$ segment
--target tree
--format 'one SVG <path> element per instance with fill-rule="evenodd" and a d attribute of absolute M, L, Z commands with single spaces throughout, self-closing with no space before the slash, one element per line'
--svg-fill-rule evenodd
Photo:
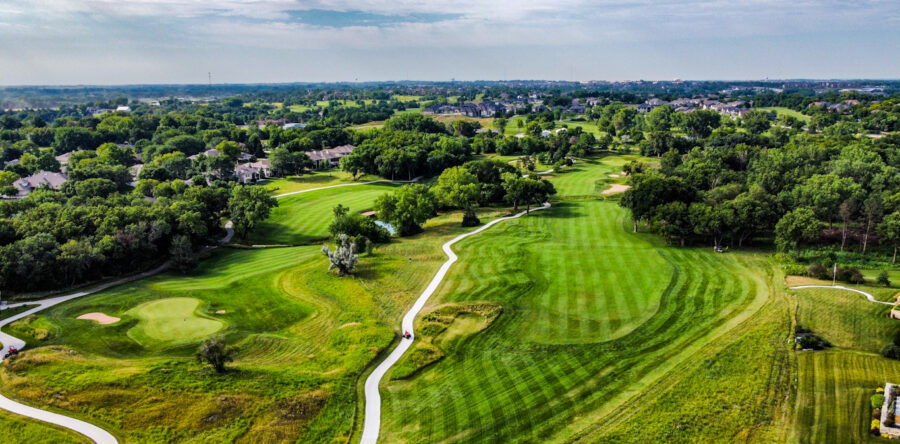
<path fill-rule="evenodd" d="M 805 207 L 801 207 L 787 213 L 776 223 L 775 232 L 776 237 L 775 242 L 778 250 L 784 252 L 796 249 L 799 242 L 815 240 L 820 234 L 822 227 L 822 222 L 817 219 L 814 212 L 810 209 Z"/>
<path fill-rule="evenodd" d="M 518 205 L 525 200 L 526 192 L 524 178 L 523 179 L 519 173 L 502 173 L 503 183 L 503 188 L 505 192 L 505 197 L 508 202 L 514 205 L 514 212 L 518 212 Z"/>
<path fill-rule="evenodd" d="M 733 225 L 734 212 L 730 205 L 721 205 L 711 206 L 704 203 L 692 203 L 689 208 L 689 218 L 696 234 L 708 236 L 713 238 L 714 248 L 718 249 L 721 245 L 724 237 L 730 230 Z"/>
<path fill-rule="evenodd" d="M 228 208 L 236 235 L 244 239 L 256 225 L 264 220 L 269 216 L 271 209 L 278 206 L 277 200 L 270 196 L 268 192 L 264 187 L 258 186 L 250 186 L 238 185 L 233 188 L 231 197 L 228 203 Z"/>
<path fill-rule="evenodd" d="M 12 184 L 20 178 L 19 175 L 11 171 L 0 171 L 0 195 L 13 196 L 18 195 L 18 189 Z"/>
<path fill-rule="evenodd" d="M 771 127 L 771 123 L 769 119 L 769 113 L 762 110 L 750 110 L 742 118 L 741 122 L 743 127 L 752 134 L 760 134 L 766 131 Z"/>
<path fill-rule="evenodd" d="M 474 209 L 480 196 L 481 186 L 476 177 L 463 167 L 452 167 L 443 171 L 432 190 L 438 202 L 445 206 L 460 208 L 465 211 L 462 222 L 462 226 L 474 226 L 480 223 Z"/>
<path fill-rule="evenodd" d="M 422 231 L 421 225 L 434 214 L 435 206 L 434 197 L 424 185 L 414 184 L 401 186 L 395 193 L 385 194 L 376 199 L 374 206 L 381 219 L 389 222 L 396 228 L 401 236 L 411 235 Z"/>
<path fill-rule="evenodd" d="M 202 343 L 197 354 L 197 358 L 198 362 L 209 364 L 218 373 L 224 373 L 226 370 L 225 364 L 234 361 L 233 356 L 236 350 L 227 346 L 223 337 L 219 336 L 208 339 Z"/>
<path fill-rule="evenodd" d="M 882 270 L 877 277 L 877 278 L 876 282 L 881 285 L 883 285 L 887 287 L 891 285 L 890 278 L 889 274 L 887 270 Z"/>
<path fill-rule="evenodd" d="M 338 237 L 334 251 L 330 251 L 328 244 L 323 245 L 322 252 L 324 256 L 328 257 L 330 261 L 329 270 L 338 269 L 338 274 L 342 276 L 350 274 L 356 266 L 358 261 L 358 256 L 356 253 L 356 243 L 351 240 L 350 236 L 342 233 Z"/>
<path fill-rule="evenodd" d="M 634 227 L 634 232 L 637 232 L 639 222 L 651 216 L 656 207 L 674 201 L 679 201 L 688 204 L 694 201 L 696 192 L 685 184 L 680 177 L 664 177 L 655 172 L 647 174 L 632 174 L 629 179 L 632 187 L 624 192 L 619 205 L 631 211 Z"/>
<path fill-rule="evenodd" d="M 117 145 L 113 143 L 106 143 L 97 148 L 97 157 L 100 162 L 111 165 L 119 165 L 130 166 L 136 162 L 135 156 L 133 150 L 130 148 L 121 148 Z"/>
<path fill-rule="evenodd" d="M 185 235 L 177 235 L 173 237 L 169 252 L 173 263 L 177 269 L 183 273 L 193 269 L 197 263 L 197 259 L 193 252 L 193 246 L 189 237 Z"/>
<path fill-rule="evenodd" d="M 498 130 L 501 137 L 505 134 L 505 130 L 508 125 L 509 122 L 507 118 L 505 118 L 501 117 L 494 120 L 494 125 Z"/>
<path fill-rule="evenodd" d="M 538 176 L 532 174 L 528 177 L 523 179 L 524 183 L 524 201 L 526 204 L 526 213 L 530 212 L 530 207 L 532 204 L 536 205 L 541 205 L 548 201 L 550 196 L 557 193 L 551 182 L 538 178 Z"/>
<path fill-rule="evenodd" d="M 717 112 L 710 110 L 697 110 L 683 115 L 682 120 L 682 127 L 689 136 L 696 138 L 704 138 L 709 137 L 714 129 L 718 128 L 721 124 L 721 117 Z"/>
<path fill-rule="evenodd" d="M 653 132 L 667 132 L 671 129 L 673 109 L 669 106 L 659 106 L 648 112 L 645 122 L 648 131 Z"/>
<path fill-rule="evenodd" d="M 898 249 L 900 249 L 900 211 L 896 211 L 886 216 L 878 227 L 878 231 L 885 242 L 894 247 L 892 264 L 896 264 L 897 254 Z"/>
<path fill-rule="evenodd" d="M 280 147 L 271 152 L 270 158 L 272 167 L 280 174 L 296 174 L 302 171 L 303 169 L 312 167 L 312 161 L 305 152 L 291 152 L 284 147 Z"/>
<path fill-rule="evenodd" d="M 663 236 L 668 240 L 677 240 L 682 247 L 685 246 L 686 239 L 693 233 L 693 229 L 689 215 L 688 206 L 683 202 L 674 201 L 664 204 L 655 208 L 651 223 L 655 231 Z"/>

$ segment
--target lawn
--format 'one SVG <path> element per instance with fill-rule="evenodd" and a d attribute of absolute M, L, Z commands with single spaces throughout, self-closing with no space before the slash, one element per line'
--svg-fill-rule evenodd
<path fill-rule="evenodd" d="M 387 182 L 334 188 L 287 196 L 278 199 L 279 206 L 272 210 L 269 219 L 259 225 L 246 242 L 250 244 L 262 244 L 297 245 L 326 240 L 329 236 L 328 227 L 333 217 L 332 208 L 340 203 L 354 212 L 362 212 L 371 209 L 376 198 L 381 195 L 392 191 L 398 184 Z"/>
<path fill-rule="evenodd" d="M 811 117 L 794 110 L 788 108 L 782 107 L 761 107 L 760 110 L 771 112 L 775 112 L 778 116 L 785 115 L 789 115 L 808 123 Z"/>
<path fill-rule="evenodd" d="M 146 348 L 155 348 L 168 347 L 198 342 L 225 328 L 226 324 L 218 319 L 206 317 L 199 313 L 199 309 L 202 303 L 199 299 L 186 297 L 176 297 L 150 301 L 136 307 L 126 313 L 137 319 L 138 323 L 127 332 L 129 337 Z"/>
<path fill-rule="evenodd" d="M 366 175 L 354 181 L 352 174 L 338 170 L 327 170 L 325 171 L 318 171 L 300 176 L 292 176 L 281 178 L 277 178 L 261 181 L 259 184 L 264 186 L 274 194 L 281 194 L 335 185 L 365 182 L 383 179 L 377 176 Z"/>
<path fill-rule="evenodd" d="M 646 418 L 657 413 L 642 406 L 623 408 L 636 394 L 673 389 L 679 382 L 691 387 L 707 385 L 709 390 L 736 385 L 731 379 L 715 378 L 709 367 L 697 367 L 694 360 L 705 359 L 724 365 L 732 362 L 713 353 L 722 337 L 731 344 L 730 331 L 747 331 L 741 323 L 757 315 L 773 321 L 747 342 L 755 345 L 762 337 L 772 342 L 729 369 L 733 374 L 751 370 L 753 377 L 738 386 L 753 397 L 731 399 L 735 410 L 707 412 L 702 420 L 716 426 L 690 437 L 697 441 L 730 437 L 757 426 L 773 409 L 758 394 L 769 393 L 772 378 L 778 379 L 777 390 L 784 387 L 780 375 L 788 361 L 776 357 L 785 351 L 786 317 L 769 307 L 777 302 L 771 264 L 761 255 L 741 253 L 718 255 L 707 249 L 682 249 L 663 246 L 652 236 L 630 234 L 627 213 L 611 201 L 558 201 L 552 209 L 500 225 L 480 236 L 462 241 L 456 249 L 460 259 L 423 313 L 443 304 L 481 301 L 502 305 L 502 315 L 489 327 L 443 349 L 444 357 L 409 378 L 385 384 L 382 435 L 385 442 L 433 442 L 443 440 L 473 442 L 556 442 L 581 437 L 588 442 L 618 442 L 622 436 L 635 440 L 645 435 L 616 435 L 623 427 L 636 426 L 647 436 L 663 438 L 672 431 L 670 423 L 647 424 Z M 659 408 L 673 419 L 684 413 L 677 405 L 666 405 Z M 745 418 L 741 408 L 755 408 L 759 413 Z M 741 357 L 741 345 L 734 345 L 730 352 Z"/>
<path fill-rule="evenodd" d="M 591 158 L 579 159 L 571 166 L 567 167 L 561 175 L 554 173 L 551 178 L 560 198 L 573 199 L 598 197 L 602 191 L 608 188 L 613 183 L 624 183 L 626 178 L 622 173 L 623 166 L 631 161 L 645 159 L 637 156 L 606 155 L 608 156 L 596 156 Z"/>

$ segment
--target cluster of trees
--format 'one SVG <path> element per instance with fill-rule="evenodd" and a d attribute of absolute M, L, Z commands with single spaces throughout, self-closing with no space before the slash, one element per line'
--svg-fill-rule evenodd
<path fill-rule="evenodd" d="M 197 250 L 223 236 L 221 221 L 227 218 L 233 219 L 236 233 L 246 235 L 260 221 L 268 217 L 269 210 L 277 204 L 263 188 L 218 182 L 210 186 L 187 186 L 179 180 L 156 184 L 156 190 L 166 189 L 153 203 L 138 191 L 120 192 L 116 184 L 108 179 L 93 178 L 77 181 L 65 191 L 41 189 L 20 200 L 0 201 L 0 287 L 14 291 L 45 290 L 71 286 L 83 282 L 142 270 L 171 258 L 178 268 L 186 269 L 192 266 Z"/>
<path fill-rule="evenodd" d="M 672 149 L 661 155 L 661 169 L 634 174 L 630 179 L 632 187 L 623 196 L 620 204 L 629 209 L 637 226 L 642 223 L 676 243 L 709 242 L 717 247 L 725 243 L 737 247 L 756 237 L 773 237 L 778 251 L 795 251 L 804 244 L 831 244 L 843 251 L 855 239 L 859 254 L 865 254 L 875 239 L 881 245 L 888 245 L 895 254 L 900 241 L 900 138 L 897 134 L 877 139 L 795 133 L 782 143 L 773 136 L 723 132 L 713 132 L 709 138 L 696 141 L 698 146 L 685 153 Z"/>

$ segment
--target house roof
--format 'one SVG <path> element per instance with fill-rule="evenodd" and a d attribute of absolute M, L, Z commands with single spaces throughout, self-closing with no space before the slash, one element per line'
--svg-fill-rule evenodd
<path fill-rule="evenodd" d="M 338 159 L 351 153 L 356 146 L 350 145 L 344 145 L 329 149 L 319 150 L 305 153 L 314 161 L 319 160 L 327 160 Z"/>
<path fill-rule="evenodd" d="M 26 195 L 45 184 L 53 189 L 59 189 L 60 186 L 68 180 L 67 176 L 61 173 L 44 171 L 39 171 L 29 176 L 22 178 L 14 182 L 13 184 L 19 191 L 19 195 L 22 196 Z"/>
<path fill-rule="evenodd" d="M 75 150 L 77 151 L 71 151 L 54 157 L 60 164 L 64 164 L 67 163 L 72 154 L 79 153 L 77 152 L 81 152 L 84 150 Z"/>

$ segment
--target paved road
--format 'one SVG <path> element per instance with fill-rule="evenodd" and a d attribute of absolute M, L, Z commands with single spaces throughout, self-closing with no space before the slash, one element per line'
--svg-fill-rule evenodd
<path fill-rule="evenodd" d="M 890 305 L 894 305 L 894 302 L 889 302 L 881 301 L 876 299 L 870 294 L 866 292 L 851 288 L 836 285 L 832 286 L 822 285 L 804 285 L 800 286 L 789 287 L 792 289 L 819 288 L 823 288 L 845 290 L 858 293 L 863 295 L 871 302 L 881 304 Z"/>
<path fill-rule="evenodd" d="M 415 338 L 415 332 L 413 326 L 413 321 L 442 281 L 453 263 L 458 259 L 450 246 L 465 238 L 481 233 L 494 225 L 503 221 L 520 217 L 528 213 L 524 211 L 514 215 L 496 219 L 473 231 L 461 235 L 445 243 L 442 248 L 448 258 L 442 265 L 432 280 L 403 318 L 401 324 L 401 331 L 409 331 L 413 336 L 409 339 L 403 339 L 384 361 L 370 374 L 365 383 L 365 412 L 363 433 L 361 440 L 361 444 L 376 444 L 380 432 L 381 404 L 379 385 L 385 374 L 402 356 L 409 348 Z M 551 207 L 549 203 L 545 203 L 542 207 L 537 207 L 530 211 L 535 211 Z"/>

